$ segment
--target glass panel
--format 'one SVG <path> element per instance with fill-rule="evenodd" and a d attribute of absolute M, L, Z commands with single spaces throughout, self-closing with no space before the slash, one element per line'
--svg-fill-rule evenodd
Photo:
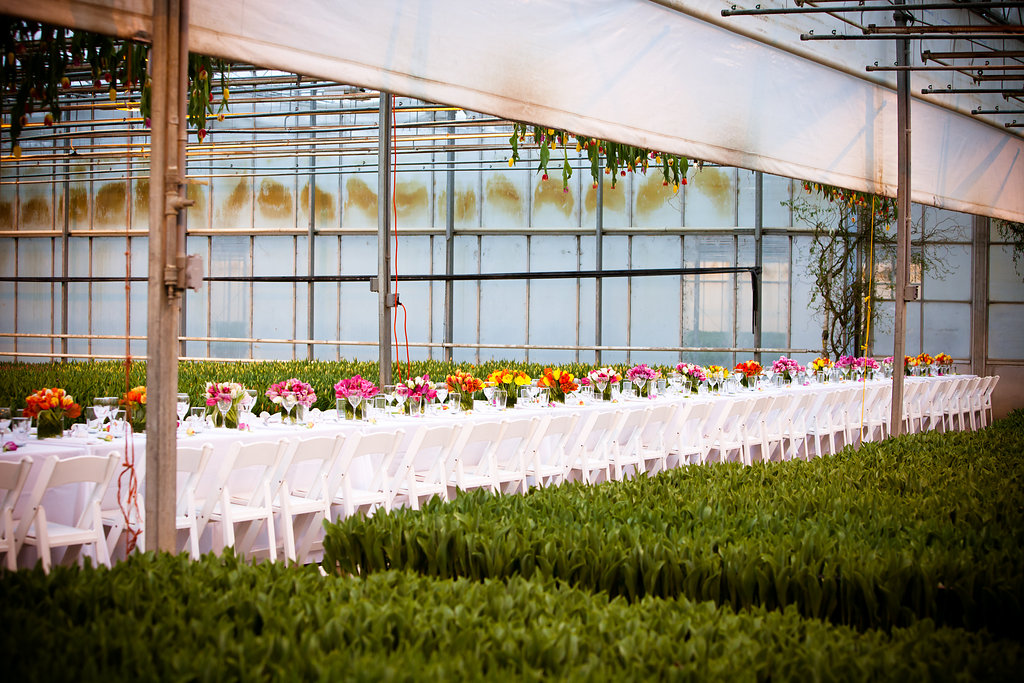
<path fill-rule="evenodd" d="M 525 167 L 521 169 L 510 169 L 506 171 L 485 173 L 482 226 L 487 227 L 504 228 L 525 226 L 528 218 L 527 198 L 531 188 L 530 178 L 531 172 Z"/>
<path fill-rule="evenodd" d="M 993 359 L 1019 360 L 1024 358 L 1024 334 L 1020 334 L 1024 327 L 1024 305 L 1016 304 L 992 304 L 989 309 L 988 352 L 989 357 Z"/>
<path fill-rule="evenodd" d="M 623 227 L 629 225 L 629 219 L 626 202 L 628 194 L 628 187 L 624 188 L 623 182 L 617 182 L 613 189 L 609 175 L 603 175 L 602 180 L 602 187 L 604 211 L 603 216 L 603 224 L 604 228 Z M 597 219 L 597 189 L 592 182 L 583 182 L 583 192 L 581 225 L 588 229 L 595 227 Z M 590 176 L 588 171 L 582 171 L 588 181 Z M 620 181 L 628 180 L 620 177 Z"/>
<path fill-rule="evenodd" d="M 791 197 L 792 180 L 786 178 L 765 174 L 763 174 L 763 209 L 762 222 L 764 228 L 787 228 L 792 225 L 791 211 L 787 204 Z"/>
<path fill-rule="evenodd" d="M 525 319 L 526 303 L 526 287 L 524 281 L 491 281 L 481 283 L 480 317 L 481 343 L 515 344 L 525 342 L 527 337 Z M 526 271 L 526 237 L 498 236 L 484 237 L 481 258 L 481 270 L 485 273 Z M 524 360 L 524 352 L 510 349 L 480 349 L 481 360 Z"/>
<path fill-rule="evenodd" d="M 1002 301 L 1015 302 L 1024 301 L 1024 259 L 1015 265 L 1012 260 L 1013 248 L 1007 245 L 1001 246 L 992 245 L 990 249 L 989 276 L 989 296 L 992 301 Z"/>
<path fill-rule="evenodd" d="M 736 196 L 736 170 L 728 167 L 706 167 L 702 170 L 691 170 L 689 174 L 689 182 L 685 189 L 685 225 L 690 228 L 735 227 Z"/>
<path fill-rule="evenodd" d="M 563 187 L 559 163 L 552 163 L 549 168 L 550 180 L 543 180 L 543 176 L 534 174 L 531 178 L 531 190 L 532 212 L 531 226 L 544 228 L 553 227 L 579 227 L 579 183 L 577 178 L 570 179 L 568 187 Z"/>
<path fill-rule="evenodd" d="M 924 302 L 923 304 L 925 351 L 933 356 L 941 352 L 949 354 L 955 359 L 966 359 L 970 357 L 971 321 L 971 304 L 934 303 Z"/>
<path fill-rule="evenodd" d="M 940 260 L 942 264 L 941 273 L 939 268 L 929 269 L 923 273 L 922 297 L 927 300 L 944 299 L 960 301 L 969 301 L 971 296 L 971 246 L 949 245 L 936 246 L 928 244 L 925 248 L 931 252 L 931 257 Z"/>
<path fill-rule="evenodd" d="M 538 279 L 530 282 L 530 344 L 540 344 L 571 345 L 576 343 L 577 318 L 576 293 L 576 279 L 554 280 Z M 530 239 L 531 271 L 576 271 L 578 258 L 576 238 L 572 236 L 535 236 Z M 569 363 L 575 361 L 576 353 L 571 350 L 542 350 L 530 350 L 531 360 L 544 363 Z"/>
<path fill-rule="evenodd" d="M 478 309 L 479 305 L 476 282 L 462 281 L 453 283 L 453 336 L 455 340 L 466 343 L 477 343 Z M 480 271 L 478 238 L 474 236 L 456 236 L 454 240 L 454 272 L 459 273 L 475 273 Z M 477 362 L 477 349 L 455 349 L 453 358 L 457 362 Z"/>
<path fill-rule="evenodd" d="M 687 276 L 684 281 L 685 312 L 684 321 L 684 346 L 723 347 L 732 346 L 734 282 L 731 274 L 703 274 L 694 276 Z M 734 265 L 734 243 L 732 237 L 701 237 L 685 239 L 685 262 L 688 267 L 726 267 Z M 717 352 L 685 353 L 684 357 L 687 361 L 705 364 L 722 361 L 723 353 Z"/>
<path fill-rule="evenodd" d="M 633 225 L 637 227 L 662 227 L 675 228 L 681 226 L 682 196 L 679 192 L 673 192 L 673 188 L 665 182 L 661 169 L 652 167 L 646 175 L 640 174 L 634 175 L 632 184 Z"/>
<path fill-rule="evenodd" d="M 251 307 L 250 301 L 250 284 L 243 282 L 210 282 L 209 286 L 210 314 L 210 336 L 248 338 Z M 243 276 L 251 274 L 250 241 L 249 237 L 222 236 L 214 238 L 211 243 L 210 274 L 214 276 Z M 249 358 L 249 344 L 244 342 L 214 342 L 209 345 L 212 356 L 220 358 Z"/>

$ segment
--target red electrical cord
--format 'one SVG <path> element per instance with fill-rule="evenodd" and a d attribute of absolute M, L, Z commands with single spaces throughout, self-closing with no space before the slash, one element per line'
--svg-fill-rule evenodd
<path fill-rule="evenodd" d="M 393 215 L 392 228 L 394 232 L 394 268 L 395 272 L 393 294 L 398 288 L 398 260 L 399 244 L 397 226 L 397 205 L 395 189 L 397 185 L 397 131 L 396 126 L 397 120 L 394 105 L 394 95 L 389 95 L 392 105 L 391 110 L 392 162 L 391 166 L 392 178 L 391 206 Z M 406 361 L 406 376 L 411 378 L 411 366 L 407 327 L 407 310 L 403 304 L 399 303 L 395 307 L 393 318 L 393 328 L 395 347 L 399 347 L 398 326 L 397 328 L 398 306 L 403 309 L 403 331 L 405 343 Z M 398 378 L 402 378 L 401 363 L 397 362 Z"/>

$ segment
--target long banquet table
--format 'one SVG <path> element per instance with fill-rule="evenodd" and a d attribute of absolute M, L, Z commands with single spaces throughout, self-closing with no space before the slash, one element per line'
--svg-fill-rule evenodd
<path fill-rule="evenodd" d="M 417 416 L 381 416 L 371 421 L 322 420 L 300 426 L 258 421 L 250 430 L 212 428 L 191 436 L 179 432 L 179 446 L 212 445 L 212 455 L 198 488 L 207 487 L 234 443 L 286 440 L 301 448 L 303 440 L 323 436 L 353 438 L 364 434 L 401 429 L 406 433 L 400 451 L 407 450 L 417 430 L 445 425 L 455 433 L 483 421 L 537 420 L 537 434 L 556 416 L 570 414 L 578 416 L 568 450 L 576 461 L 564 463 L 567 476 L 578 465 L 583 443 L 596 440 L 591 432 L 599 417 L 611 413 L 622 425 L 629 414 L 665 404 L 675 405 L 674 417 L 656 435 L 670 455 L 690 444 L 690 456 L 664 461 L 675 467 L 696 462 L 738 460 L 749 463 L 762 458 L 761 447 L 769 443 L 768 432 L 776 432 L 779 448 L 767 454 L 770 459 L 818 456 L 871 437 L 866 429 L 874 422 L 887 423 L 891 398 L 891 380 L 825 383 L 719 395 L 703 394 L 671 395 L 577 405 L 522 407 L 500 411 L 491 409 Z M 909 430 L 964 428 L 975 425 L 975 416 L 983 425 L 986 400 L 990 406 L 991 385 L 986 398 L 984 377 L 958 376 L 906 379 L 905 422 Z M 15 520 L 28 513 L 28 500 L 44 460 L 51 455 L 62 459 L 80 455 L 119 452 L 122 463 L 127 461 L 129 447 L 126 438 L 109 441 L 88 437 L 34 440 L 15 451 L 1 454 L 2 460 L 15 461 L 27 456 L 33 460 L 29 478 L 14 510 Z M 50 519 L 70 525 L 81 512 L 85 488 L 80 485 L 48 490 L 42 502 Z M 144 510 L 145 434 L 130 437 L 140 495 L 139 508 Z M 101 505 L 104 510 L 116 510 L 127 489 L 119 467 Z M 372 478 L 373 462 L 351 463 L 351 467 L 364 470 L 355 474 L 364 483 Z M 748 443 L 749 450 L 733 449 L 728 442 L 730 435 Z M 549 448 L 540 437 L 521 447 Z M 452 469 L 446 462 L 443 471 L 454 489 Z M 616 435 L 605 437 L 602 448 L 611 449 Z M 420 459 L 415 466 L 418 472 L 432 465 Z M 839 439 L 828 445 L 824 431 Z M 35 559 L 23 552 L 22 565 Z M 546 460 L 557 459 L 561 454 L 545 453 Z M 823 413 L 838 418 L 823 422 Z M 697 415 L 696 423 L 686 417 Z M 875 438 L 886 433 L 878 429 Z M 581 470 L 575 477 L 586 478 Z"/>

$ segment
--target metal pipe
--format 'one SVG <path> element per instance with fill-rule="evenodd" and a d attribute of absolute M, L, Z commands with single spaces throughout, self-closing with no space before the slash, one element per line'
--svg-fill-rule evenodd
<path fill-rule="evenodd" d="M 755 252 L 755 265 L 758 275 L 751 274 L 754 279 L 752 286 L 753 294 L 752 299 L 753 331 L 754 347 L 759 349 L 762 345 L 762 312 L 760 304 L 763 299 L 763 279 L 760 274 L 763 269 L 763 174 L 759 170 L 755 174 L 755 202 L 754 206 Z M 760 364 L 762 357 L 761 351 L 756 351 L 753 358 Z"/>
<path fill-rule="evenodd" d="M 852 5 L 817 7 L 768 8 L 748 9 L 722 9 L 721 13 L 723 17 L 734 16 L 782 15 L 797 14 L 840 13 L 850 12 L 855 13 L 885 11 L 892 11 L 892 5 Z M 913 11 L 924 10 L 960 10 L 965 9 L 974 10 L 1005 9 L 1024 7 L 1024 2 L 972 2 L 968 3 L 950 2 L 918 3 L 912 6 Z"/>
<path fill-rule="evenodd" d="M 895 287 L 894 336 L 893 363 L 894 367 L 891 409 L 890 434 L 897 436 L 902 433 L 903 401 L 903 360 L 905 352 L 906 322 L 906 297 L 909 278 L 910 242 L 910 214 L 911 148 L 910 93 L 909 72 L 902 71 L 897 73 L 898 161 L 897 208 L 897 266 Z M 905 36 L 896 42 L 897 53 L 896 58 L 898 66 L 909 65 L 909 40 Z M 897 24 L 905 26 L 909 16 L 905 11 L 897 10 L 893 16 Z M 897 6 L 903 6 L 906 0 L 896 0 Z"/>
<path fill-rule="evenodd" d="M 308 204 L 309 215 L 307 237 L 308 244 L 307 253 L 307 271 L 312 277 L 315 273 L 316 214 L 316 156 L 309 156 L 309 176 L 307 182 L 309 191 Z M 311 280 L 307 286 L 307 335 L 312 339 L 315 327 L 314 284 Z M 316 113 L 316 100 L 310 102 L 310 120 L 311 126 L 314 130 L 310 132 L 310 151 L 314 150 L 316 146 L 316 134 L 315 129 Z M 312 360 L 314 356 L 314 347 L 311 343 L 307 348 L 307 359 Z"/>
<path fill-rule="evenodd" d="M 595 258 L 596 272 L 603 272 L 603 229 L 604 207 L 604 184 L 603 179 L 599 179 L 597 183 L 596 203 L 597 207 L 595 229 Z M 603 339 L 603 277 L 597 277 L 595 284 L 595 343 L 600 346 Z M 595 348 L 595 365 L 601 366 L 601 353 L 600 348 Z"/>
<path fill-rule="evenodd" d="M 378 345 L 380 385 L 392 384 L 392 356 L 391 321 L 394 304 L 390 290 L 391 261 L 390 242 L 392 225 L 390 208 L 392 192 L 391 181 L 392 96 L 382 91 L 379 98 L 378 173 L 378 270 L 375 281 L 378 293 Z"/>
<path fill-rule="evenodd" d="M 952 65 L 930 66 L 884 66 L 870 65 L 866 67 L 866 71 L 894 71 L 931 72 L 961 71 L 968 75 L 972 72 L 977 72 L 993 70 L 1013 70 L 1024 69 L 1024 64 L 998 65 L 993 65 L 962 65 L 958 66 Z"/>
<path fill-rule="evenodd" d="M 971 114 L 985 114 L 996 115 L 1000 114 L 1015 115 L 1024 114 L 1024 110 L 1001 110 L 997 109 L 987 110 L 978 109 L 976 110 L 972 110 Z"/>
<path fill-rule="evenodd" d="M 909 40 L 973 40 L 992 39 L 1019 38 L 1021 33 L 997 32 L 965 35 L 957 33 L 941 33 L 910 35 L 900 35 L 900 39 Z M 893 40 L 893 36 L 876 33 L 870 34 L 809 34 L 800 34 L 801 41 L 848 40 Z"/>
<path fill-rule="evenodd" d="M 921 90 L 921 94 L 928 95 L 955 94 L 974 94 L 978 95 L 985 94 L 999 94 L 1008 97 L 1013 97 L 1024 96 L 1024 89 L 998 89 L 968 88 L 950 88 L 935 90 L 930 88 Z"/>
<path fill-rule="evenodd" d="M 445 275 L 454 275 L 454 224 L 455 202 L 455 162 L 454 140 L 449 140 L 448 144 L 452 149 L 447 153 L 448 165 L 446 173 L 446 187 L 447 185 L 445 228 Z M 453 302 L 454 289 L 452 280 L 446 280 L 444 291 L 444 324 L 443 337 L 445 342 L 449 343 L 453 341 Z M 445 360 L 450 363 L 453 357 L 452 350 L 449 346 L 445 348 Z M 450 110 L 447 119 L 454 122 L 456 113 Z"/>
<path fill-rule="evenodd" d="M 922 51 L 921 56 L 922 60 L 926 62 L 930 60 L 959 59 L 996 58 L 1024 58 L 1024 50 L 993 50 L 984 52 L 970 51 L 953 51 L 939 52 L 928 50 Z"/>

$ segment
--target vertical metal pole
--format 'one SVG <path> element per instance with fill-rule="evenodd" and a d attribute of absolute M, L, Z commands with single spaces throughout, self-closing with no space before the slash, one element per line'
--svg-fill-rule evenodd
<path fill-rule="evenodd" d="M 187 41 L 188 9 L 187 0 L 155 0 L 153 7 L 153 34 L 152 131 L 150 166 L 149 264 L 147 330 L 147 364 L 148 406 L 145 496 L 147 549 L 175 551 L 176 445 L 176 411 L 178 331 L 180 292 L 178 278 L 183 257 L 182 210 L 186 205 L 184 200 L 185 84 L 187 77 Z"/>
<path fill-rule="evenodd" d="M 981 376 L 987 375 L 988 319 L 990 218 L 982 216 L 973 216 L 972 271 L 972 286 L 971 290 L 972 310 L 971 339 L 971 363 L 972 373 Z"/>
<path fill-rule="evenodd" d="M 445 274 L 451 276 L 454 271 L 454 224 L 455 202 L 455 140 L 451 137 L 447 143 L 451 150 L 447 154 L 448 166 L 446 174 L 446 183 L 447 187 L 446 198 L 445 245 Z M 449 345 L 453 343 L 453 281 L 447 280 L 444 286 L 444 328 L 443 332 L 444 342 Z M 444 358 L 446 362 L 453 362 L 453 350 L 451 346 L 444 346 Z M 448 111 L 448 119 L 454 121 L 456 111 Z M 454 136 L 455 128 L 449 127 L 449 134 Z"/>
<path fill-rule="evenodd" d="M 391 124 L 392 106 L 391 94 L 382 91 L 379 95 L 378 146 L 378 267 L 377 280 L 379 323 L 378 337 L 380 386 L 392 384 L 392 351 L 391 328 L 392 309 L 394 304 L 390 290 L 391 257 L 390 252 L 391 218 L 391 142 L 392 128 Z"/>
<path fill-rule="evenodd" d="M 753 328 L 753 337 L 755 350 L 754 361 L 761 362 L 762 332 L 762 312 L 761 303 L 763 299 L 763 178 L 763 173 L 758 170 L 755 174 L 755 207 L 754 219 L 755 241 L 755 267 L 756 271 L 753 276 L 754 293 L 752 298 Z"/>
<path fill-rule="evenodd" d="M 316 136 L 316 113 L 316 89 L 311 91 L 312 98 L 310 102 L 310 131 L 311 142 L 310 149 L 308 189 L 309 187 L 308 206 L 309 215 L 307 236 L 308 246 L 307 272 L 310 276 L 314 275 L 315 267 L 316 208 L 316 169 L 315 144 L 313 140 Z M 307 339 L 314 339 L 315 335 L 314 300 L 314 284 L 311 280 L 307 286 Z M 314 360 L 314 346 L 311 342 L 307 347 L 307 360 Z"/>
<path fill-rule="evenodd" d="M 66 279 L 69 274 L 68 258 L 69 254 L 69 224 L 70 202 L 70 188 L 68 163 L 70 146 L 70 138 L 65 138 L 65 179 L 63 185 L 63 202 L 64 206 L 62 232 L 62 274 L 65 279 L 61 282 L 61 332 L 62 336 L 60 345 L 62 354 L 68 354 L 68 339 L 66 335 L 69 333 L 68 317 L 69 309 L 68 295 L 69 286 Z M 62 355 L 61 362 L 67 362 L 67 355 Z"/>
<path fill-rule="evenodd" d="M 597 184 L 595 240 L 596 253 L 595 258 L 596 262 L 595 269 L 600 272 L 603 268 L 603 219 L 604 207 L 603 198 L 604 194 L 603 187 L 603 180 L 599 179 Z M 600 347 L 603 343 L 602 337 L 603 319 L 603 280 L 599 275 L 595 280 L 595 346 Z M 595 351 L 595 364 L 600 367 L 602 363 L 602 354 L 599 347 Z"/>
<path fill-rule="evenodd" d="M 905 351 L 907 290 L 909 282 L 910 235 L 910 181 L 911 177 L 910 154 L 911 132 L 909 74 L 908 70 L 901 70 L 897 72 L 898 158 L 897 221 L 897 266 L 895 287 L 895 317 L 893 362 L 894 366 L 891 413 L 891 433 L 895 436 L 902 434 L 902 421 L 904 386 L 903 361 Z M 909 40 L 897 39 L 897 66 L 909 66 Z M 908 14 L 899 8 L 894 15 L 896 26 L 907 26 Z M 903 5 L 905 0 L 897 0 L 897 5 Z"/>

